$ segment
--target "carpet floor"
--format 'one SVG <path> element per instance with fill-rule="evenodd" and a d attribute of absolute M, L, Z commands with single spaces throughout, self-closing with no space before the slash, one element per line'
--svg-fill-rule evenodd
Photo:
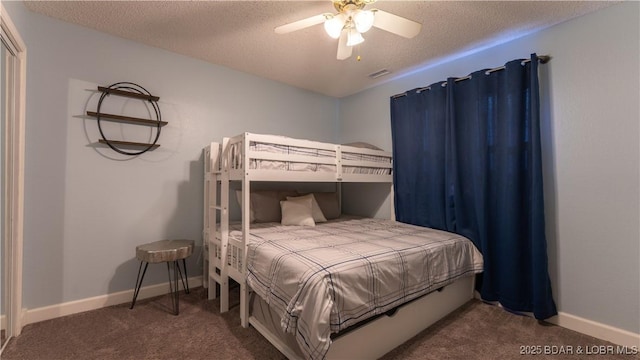
<path fill-rule="evenodd" d="M 254 329 L 240 327 L 238 306 L 234 306 L 228 313 L 220 314 L 218 300 L 207 301 L 205 289 L 201 288 L 192 289 L 190 294 L 180 293 L 180 315 L 171 315 L 169 295 L 138 301 L 133 310 L 129 310 L 129 304 L 123 304 L 26 325 L 19 337 L 11 339 L 1 356 L 3 360 L 114 359 L 286 359 Z M 640 359 L 639 355 L 616 355 L 617 347 L 613 344 L 556 326 L 542 325 L 532 318 L 516 315 L 473 299 L 459 309 L 384 356 L 383 360 L 410 359 L 521 359 L 525 358 L 546 359 Z M 528 355 L 521 352 L 538 352 L 542 354 Z M 571 353 L 558 354 L 562 351 Z"/>

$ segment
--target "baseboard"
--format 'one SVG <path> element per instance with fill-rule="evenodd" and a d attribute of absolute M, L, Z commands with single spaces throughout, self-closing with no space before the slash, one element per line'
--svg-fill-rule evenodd
<path fill-rule="evenodd" d="M 23 325 L 34 323 L 59 317 L 119 304 L 130 302 L 133 296 L 133 289 L 124 291 L 45 307 L 27 310 L 23 312 Z M 635 333 L 559 311 L 557 316 L 546 320 L 551 323 L 578 332 L 619 345 L 640 348 L 640 334 Z M 169 293 L 169 282 L 160 284 L 147 286 L 140 289 L 138 299 L 149 298 Z M 194 288 L 202 285 L 202 276 L 189 278 L 189 286 Z"/>
<path fill-rule="evenodd" d="M 563 312 L 559 312 L 556 316 L 546 319 L 547 322 L 587 335 L 619 345 L 640 349 L 640 335 L 632 332 L 583 318 Z M 483 301 L 479 293 L 475 291 L 475 298 L 481 301 Z M 534 313 L 520 313 L 532 317 Z M 500 303 L 495 302 L 494 305 L 502 307 Z"/>
<path fill-rule="evenodd" d="M 73 314 L 115 305 L 131 302 L 134 289 L 124 291 L 58 304 L 44 307 L 26 310 L 23 316 L 23 326 L 29 324 Z M 142 287 L 138 295 L 138 300 L 162 295 L 169 293 L 169 282 Z M 189 287 L 198 287 L 202 285 L 202 276 L 188 278 Z"/>
<path fill-rule="evenodd" d="M 559 312 L 557 316 L 547 319 L 547 322 L 578 332 L 622 346 L 633 347 L 640 350 L 640 335 L 632 332 L 617 328 L 573 315 L 562 312 Z"/>

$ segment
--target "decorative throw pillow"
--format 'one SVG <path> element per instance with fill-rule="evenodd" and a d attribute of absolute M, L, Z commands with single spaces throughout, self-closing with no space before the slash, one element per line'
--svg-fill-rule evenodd
<path fill-rule="evenodd" d="M 339 218 L 341 214 L 341 210 L 337 192 L 314 192 L 313 195 L 326 219 L 329 220 Z"/>
<path fill-rule="evenodd" d="M 240 206 L 240 209 L 242 209 L 242 191 L 240 190 L 236 190 L 236 197 L 237 201 Z M 252 206 L 250 206 L 250 222 L 253 223 L 255 222 L 255 208 Z"/>
<path fill-rule="evenodd" d="M 252 222 L 262 223 L 263 222 L 278 222 L 280 219 L 280 209 L 278 196 L 276 191 L 252 191 L 250 199 L 252 218 Z"/>
<path fill-rule="evenodd" d="M 315 223 L 324 222 L 328 221 L 327 220 L 324 215 L 313 194 L 309 194 L 295 197 L 287 196 L 286 199 L 289 200 L 305 199 L 310 198 L 312 201 L 312 215 Z"/>
<path fill-rule="evenodd" d="M 250 221 L 255 223 L 274 222 L 280 222 L 281 218 L 281 212 L 280 201 L 285 199 L 289 196 L 296 196 L 298 192 L 285 190 L 281 191 L 271 190 L 257 190 L 250 192 Z M 238 203 L 241 204 L 242 198 L 242 190 L 236 190 L 236 195 Z"/>
<path fill-rule="evenodd" d="M 281 224 L 284 225 L 311 226 L 315 226 L 315 224 L 312 213 L 312 199 L 310 197 L 302 199 L 295 199 L 283 201 L 280 202 L 282 215 Z"/>

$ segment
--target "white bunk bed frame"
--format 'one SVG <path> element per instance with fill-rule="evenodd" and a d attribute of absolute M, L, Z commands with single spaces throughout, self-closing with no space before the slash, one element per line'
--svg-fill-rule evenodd
<path fill-rule="evenodd" d="M 252 182 L 316 182 L 323 183 L 361 182 L 386 183 L 390 185 L 391 218 L 394 219 L 393 202 L 393 179 L 390 171 L 383 175 L 375 174 L 347 173 L 342 170 L 345 166 L 379 169 L 392 169 L 391 153 L 377 150 L 270 135 L 244 133 L 237 136 L 223 139 L 222 143 L 213 142 L 204 149 L 205 172 L 204 177 L 204 220 L 203 225 L 204 273 L 207 278 L 203 283 L 208 289 L 209 300 L 216 298 L 216 285 L 220 285 L 220 313 L 229 311 L 229 277 L 240 284 L 240 311 L 241 325 L 246 328 L 250 324 L 289 359 L 299 359 L 300 355 L 257 319 L 250 316 L 249 305 L 250 290 L 246 280 L 246 260 L 250 223 L 250 188 Z M 464 304 L 473 297 L 474 277 L 465 277 L 448 286 L 400 307 L 392 316 L 382 316 L 356 329 L 334 339 L 326 359 L 363 358 L 378 358 L 407 340 Z M 261 160 L 316 164 L 335 166 L 335 171 L 323 171 L 311 172 L 255 169 L 247 166 L 253 160 Z M 237 181 L 241 183 L 242 240 L 230 237 L 229 215 L 230 181 Z M 251 150 L 250 144 L 254 142 L 325 151 L 335 152 L 335 157 L 325 157 L 285 154 Z M 389 162 L 343 159 L 342 153 L 389 157 Z M 240 160 L 232 161 L 231 149 L 240 149 Z M 220 186 L 220 196 L 218 197 L 218 182 Z"/>

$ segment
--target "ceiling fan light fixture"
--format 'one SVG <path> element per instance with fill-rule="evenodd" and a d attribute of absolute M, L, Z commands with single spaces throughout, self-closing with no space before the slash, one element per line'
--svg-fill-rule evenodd
<path fill-rule="evenodd" d="M 361 33 L 365 33 L 372 28 L 374 21 L 374 14 L 372 11 L 362 10 L 358 10 L 353 16 L 354 23 L 357 31 Z"/>
<path fill-rule="evenodd" d="M 337 15 L 332 17 L 324 22 L 324 27 L 326 32 L 330 37 L 335 39 L 339 38 L 342 31 L 345 23 L 344 18 L 341 13 Z"/>
<path fill-rule="evenodd" d="M 323 23 L 326 32 L 331 38 L 338 39 L 338 49 L 336 58 L 341 61 L 348 58 L 352 55 L 353 47 L 364 42 L 363 34 L 373 27 L 410 39 L 419 34 L 422 24 L 403 17 L 375 8 L 367 10 L 363 9 L 368 5 L 373 3 L 377 0 L 332 0 L 336 13 L 323 13 L 276 27 L 274 31 L 278 34 L 284 34 L 318 25 Z"/>
<path fill-rule="evenodd" d="M 364 40 L 364 39 L 360 33 L 354 28 L 351 28 L 346 31 L 348 31 L 347 38 L 347 46 L 354 46 L 360 44 L 365 41 Z"/>

